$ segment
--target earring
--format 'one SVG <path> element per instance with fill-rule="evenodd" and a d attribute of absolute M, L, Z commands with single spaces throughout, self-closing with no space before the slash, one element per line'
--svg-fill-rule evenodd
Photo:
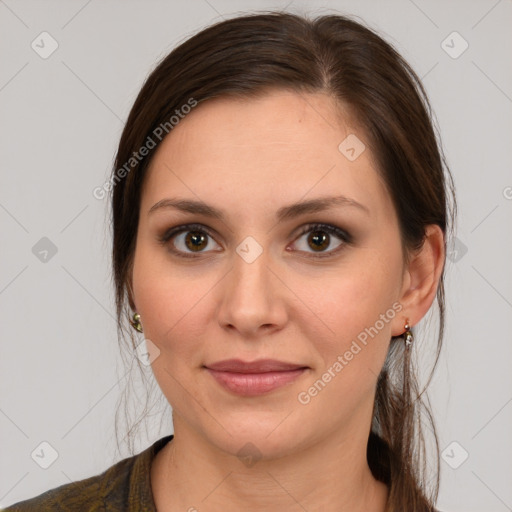
<path fill-rule="evenodd" d="M 133 320 L 130 319 L 129 321 L 133 328 L 142 333 L 143 331 L 142 326 L 140 322 L 140 314 L 138 313 L 134 313 L 133 318 Z"/>
<path fill-rule="evenodd" d="M 407 320 L 404 327 L 405 331 L 403 334 L 403 337 L 405 342 L 406 348 L 409 348 L 414 339 L 413 334 L 410 329 L 412 329 L 411 328 Z"/>

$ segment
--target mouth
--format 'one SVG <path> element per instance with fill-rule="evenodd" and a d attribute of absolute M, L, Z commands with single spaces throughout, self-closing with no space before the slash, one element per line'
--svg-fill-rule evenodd
<path fill-rule="evenodd" d="M 204 367 L 222 387 L 235 394 L 245 396 L 255 396 L 270 392 L 287 384 L 295 380 L 306 371 L 309 367 L 299 364 L 267 359 L 251 362 L 247 362 L 237 359 L 232 359 L 210 364 Z"/>

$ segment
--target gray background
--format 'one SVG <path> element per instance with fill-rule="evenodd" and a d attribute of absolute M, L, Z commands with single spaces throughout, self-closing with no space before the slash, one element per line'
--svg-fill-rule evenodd
<path fill-rule="evenodd" d="M 360 17 L 398 48 L 423 79 L 436 113 L 448 161 L 456 180 L 460 211 L 456 243 L 448 261 L 447 333 L 443 355 L 430 392 L 438 426 L 443 457 L 439 506 L 443 511 L 512 511 L 512 357 L 512 175 L 511 170 L 512 80 L 511 53 L 512 1 L 403 1 L 253 1 L 201 0 L 184 2 L 104 1 L 30 1 L 0 0 L 0 115 L 1 177 L 0 200 L 1 246 L 0 285 L 1 356 L 0 361 L 0 507 L 24 499 L 61 484 L 98 474 L 120 458 L 114 447 L 114 410 L 126 377 L 116 339 L 110 272 L 110 239 L 106 219 L 107 201 L 94 199 L 92 191 L 107 179 L 122 127 L 135 96 L 153 65 L 179 42 L 210 23 L 242 11 L 286 7 L 293 12 L 354 14 Z M 171 431 L 167 418 L 162 427 L 156 415 L 138 441 L 139 450 Z M 44 30 L 59 43 L 56 52 L 44 59 L 31 46 L 33 41 L 48 52 L 51 42 Z M 47 441 L 59 456 L 46 470 L 39 466 L 51 462 L 52 449 L 39 443 Z M 463 48 L 465 39 L 470 47 L 453 59 Z"/>

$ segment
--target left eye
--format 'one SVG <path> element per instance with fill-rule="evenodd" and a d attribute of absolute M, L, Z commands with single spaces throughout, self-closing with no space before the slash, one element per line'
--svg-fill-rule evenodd
<path fill-rule="evenodd" d="M 326 257 L 338 252 L 341 246 L 346 243 L 350 243 L 351 239 L 350 235 L 346 232 L 334 226 L 323 224 L 307 225 L 301 232 L 298 239 L 300 241 L 305 235 L 309 235 L 301 243 L 293 242 L 299 246 L 298 249 L 304 252 L 310 252 L 306 249 L 313 249 L 312 257 Z M 332 236 L 338 238 L 339 242 L 335 247 L 328 251 L 325 249 L 332 245 Z"/>

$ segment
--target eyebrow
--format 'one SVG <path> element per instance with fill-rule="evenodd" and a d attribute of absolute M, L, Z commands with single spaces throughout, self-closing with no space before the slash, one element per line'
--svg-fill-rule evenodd
<path fill-rule="evenodd" d="M 318 212 L 330 209 L 337 206 L 350 207 L 356 208 L 368 214 L 370 213 L 368 208 L 362 204 L 352 199 L 339 194 L 338 196 L 322 197 L 295 203 L 278 209 L 276 213 L 276 218 L 279 222 L 297 217 L 305 214 Z M 148 211 L 148 215 L 158 210 L 167 209 L 175 209 L 188 213 L 199 214 L 224 221 L 226 216 L 223 211 L 203 202 L 189 199 L 173 198 L 167 198 L 159 201 L 152 206 Z"/>

